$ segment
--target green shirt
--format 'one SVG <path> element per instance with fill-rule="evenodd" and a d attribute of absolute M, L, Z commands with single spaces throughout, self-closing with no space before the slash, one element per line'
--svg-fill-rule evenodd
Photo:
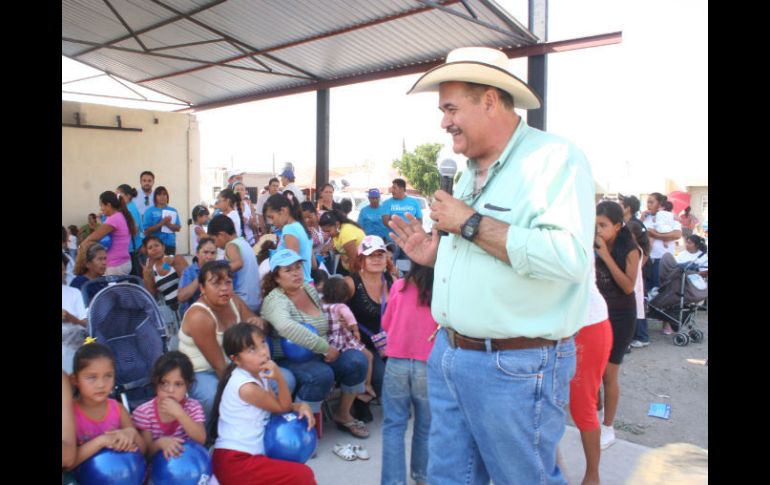
<path fill-rule="evenodd" d="M 305 283 L 304 288 L 308 295 L 318 308 L 321 316 L 311 316 L 300 311 L 280 287 L 272 290 L 264 299 L 261 309 L 261 316 L 270 323 L 281 337 L 285 337 L 293 342 L 318 354 L 325 354 L 330 347 L 327 341 L 328 327 L 328 320 L 321 307 L 321 303 L 316 289 L 311 285 Z M 280 346 L 280 338 L 275 336 L 272 359 L 283 357 L 283 353 Z M 308 323 L 315 327 L 319 335 L 314 334 L 299 323 Z"/>
<path fill-rule="evenodd" d="M 510 225 L 507 236 L 506 248 L 510 264 L 506 264 L 460 236 L 451 234 L 441 239 L 436 262 L 432 301 L 432 315 L 437 322 L 464 335 L 479 338 L 537 337 L 559 339 L 571 336 L 587 323 L 591 256 L 595 231 L 595 193 L 590 167 L 583 153 L 568 141 L 530 127 L 522 119 L 498 160 L 489 167 L 486 183 L 477 195 L 473 194 L 477 163 L 471 160 L 454 190 L 454 196 L 462 200 L 484 216 L 497 219 Z"/>

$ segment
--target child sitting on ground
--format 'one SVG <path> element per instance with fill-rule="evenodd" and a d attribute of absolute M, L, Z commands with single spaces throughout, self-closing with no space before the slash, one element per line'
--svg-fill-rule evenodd
<path fill-rule="evenodd" d="M 146 445 L 133 425 L 128 411 L 120 403 L 108 397 L 115 386 L 115 365 L 113 353 L 107 346 L 95 343 L 90 338 L 76 353 L 73 360 L 73 373 L 70 377 L 72 383 L 79 392 L 74 404 L 74 408 L 77 442 L 77 454 L 73 466 L 77 466 L 104 448 L 108 448 L 118 451 L 146 451 Z"/>
<path fill-rule="evenodd" d="M 161 449 L 166 459 L 180 456 L 183 450 L 182 444 L 189 438 L 203 445 L 206 437 L 205 426 L 205 414 L 202 406 L 197 400 L 187 397 L 187 392 L 194 380 L 193 364 L 187 355 L 178 351 L 170 351 L 158 358 L 154 365 L 151 378 L 156 390 L 156 397 L 136 408 L 132 416 L 133 422 L 147 445 L 149 457 Z"/>
<path fill-rule="evenodd" d="M 366 392 L 358 395 L 359 400 L 368 402 L 376 396 L 372 383 L 373 355 L 362 343 L 357 321 L 349 307 L 345 304 L 352 296 L 345 280 L 339 276 L 331 276 L 323 286 L 322 307 L 329 321 L 329 344 L 334 347 L 340 352 L 350 349 L 360 350 L 366 357 L 368 362 L 367 380 L 365 384 Z"/>
<path fill-rule="evenodd" d="M 215 440 L 213 458 L 213 472 L 221 485 L 238 485 L 247 483 L 253 485 L 316 485 L 312 470 L 305 464 L 269 458 L 265 454 L 264 438 L 265 428 L 272 414 L 294 411 L 301 417 L 307 418 L 309 431 L 316 424 L 312 411 L 306 403 L 292 403 L 290 392 L 279 367 L 271 359 L 265 336 L 257 326 L 241 322 L 230 327 L 224 332 L 222 345 L 225 353 L 231 360 L 219 384 L 215 401 L 212 422 L 209 432 L 211 436 L 210 441 Z M 272 391 L 268 379 L 277 382 L 278 396 Z"/>

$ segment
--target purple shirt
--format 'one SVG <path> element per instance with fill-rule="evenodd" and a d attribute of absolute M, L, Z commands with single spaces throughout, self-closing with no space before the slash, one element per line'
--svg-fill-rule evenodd
<path fill-rule="evenodd" d="M 111 226 L 115 229 L 110 233 L 112 237 L 112 245 L 107 251 L 107 267 L 113 267 L 120 266 L 130 260 L 129 251 L 129 244 L 131 239 L 129 229 L 125 218 L 121 212 L 115 212 L 103 222 Z"/>

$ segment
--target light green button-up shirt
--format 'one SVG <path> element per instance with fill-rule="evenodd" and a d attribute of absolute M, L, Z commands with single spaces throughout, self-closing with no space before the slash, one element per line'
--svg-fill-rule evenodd
<path fill-rule="evenodd" d="M 444 236 L 440 243 L 436 262 L 432 301 L 432 315 L 437 322 L 464 335 L 479 338 L 537 337 L 559 339 L 570 336 L 587 323 L 591 256 L 595 231 L 595 189 L 590 167 L 583 153 L 569 141 L 530 127 L 522 119 L 499 159 L 489 168 L 486 182 L 477 195 L 473 193 L 477 162 L 471 159 L 453 193 L 484 216 L 494 218 L 509 224 L 506 248 L 510 264 L 506 264 L 458 235 Z"/>

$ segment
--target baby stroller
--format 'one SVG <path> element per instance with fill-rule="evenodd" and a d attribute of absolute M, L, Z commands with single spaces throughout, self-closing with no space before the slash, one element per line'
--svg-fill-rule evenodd
<path fill-rule="evenodd" d="M 104 287 L 94 296 L 88 309 L 88 334 L 99 342 L 110 347 L 116 358 L 116 385 L 114 393 L 121 396 L 123 403 L 129 411 L 150 399 L 154 396 L 154 389 L 150 382 L 150 376 L 154 363 L 167 349 L 166 342 L 168 337 L 157 304 L 147 290 L 140 286 L 123 281 Z"/>
<path fill-rule="evenodd" d="M 703 339 L 703 332 L 695 327 L 697 310 L 708 295 L 708 287 L 704 279 L 698 275 L 698 266 L 696 261 L 678 264 L 672 254 L 666 253 L 660 260 L 660 287 L 657 293 L 652 292 L 648 297 L 648 317 L 664 320 L 669 323 L 674 331 L 673 340 L 674 345 L 685 346 L 691 341 L 699 344 Z"/>
<path fill-rule="evenodd" d="M 110 275 L 93 279 L 83 284 L 81 291 L 85 307 L 87 308 L 94 297 L 99 291 L 108 286 L 120 282 L 126 282 L 138 285 L 143 287 L 143 282 L 141 278 L 133 275 Z"/>

